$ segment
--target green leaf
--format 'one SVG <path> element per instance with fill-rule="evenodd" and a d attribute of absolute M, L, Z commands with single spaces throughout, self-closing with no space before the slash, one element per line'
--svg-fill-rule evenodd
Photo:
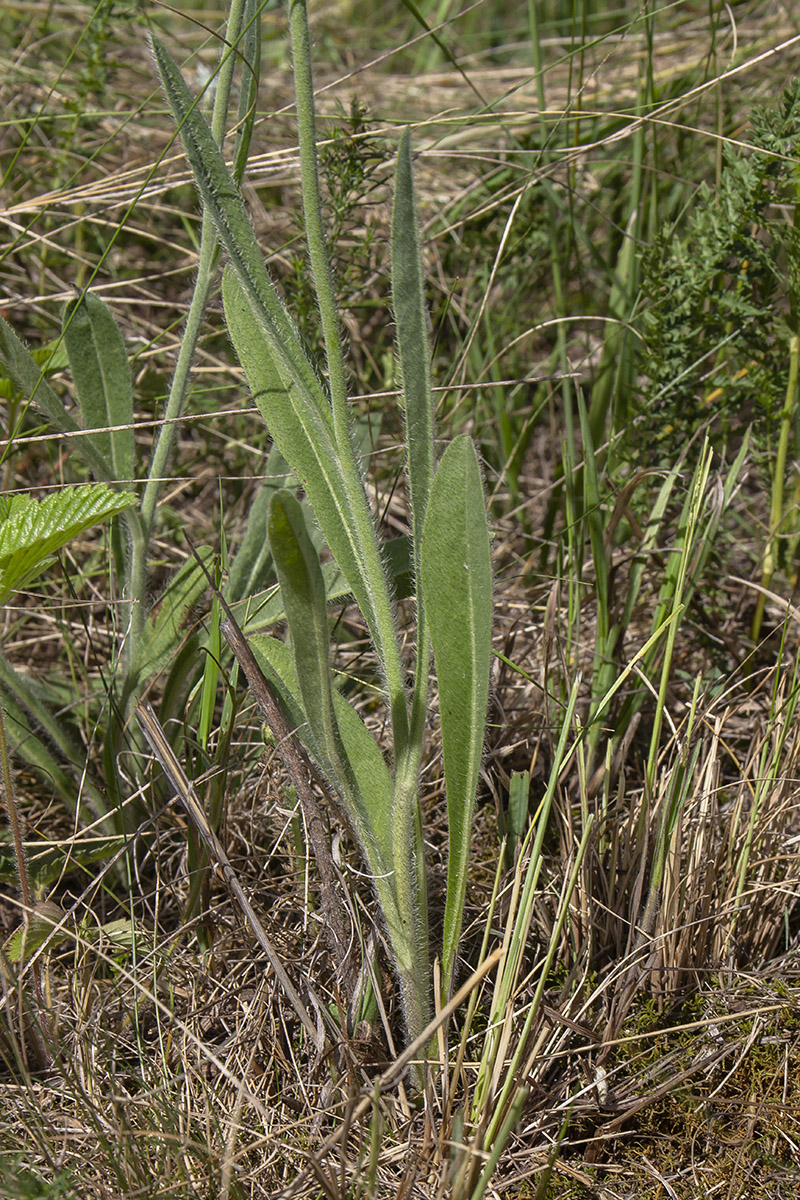
<path fill-rule="evenodd" d="M 352 705 L 335 689 L 333 701 L 339 732 L 355 783 L 346 813 L 365 855 L 370 870 L 375 874 L 388 872 L 391 861 L 391 846 L 393 783 L 379 746 Z M 288 721 L 318 763 L 322 766 L 322 755 L 306 719 L 291 650 L 285 643 L 268 635 L 258 634 L 249 639 L 250 646 L 265 675 L 279 696 Z M 340 797 L 346 806 L 349 800 L 345 797 Z M 338 781 L 330 780 L 335 788 Z"/>
<path fill-rule="evenodd" d="M 72 434 L 81 433 L 81 427 L 67 411 L 59 398 L 44 378 L 43 371 L 37 364 L 23 341 L 4 318 L 0 317 L 0 356 L 6 372 L 18 390 L 50 424 L 59 434 Z M 113 470 L 108 460 L 98 449 L 89 436 L 70 437 L 70 445 L 100 480 L 109 481 L 113 480 Z"/>
<path fill-rule="evenodd" d="M 266 534 L 268 507 L 272 495 L 281 488 L 291 488 L 293 478 L 283 457 L 273 444 L 268 457 L 263 482 L 250 507 L 244 537 L 232 561 L 224 594 L 229 604 L 242 599 L 253 597 L 255 592 L 264 585 L 269 575 L 272 559 Z M 245 622 L 237 616 L 238 622 L 242 628 Z"/>
<path fill-rule="evenodd" d="M 85 530 L 136 504 L 135 494 L 115 491 L 103 483 L 83 486 L 67 486 L 41 500 L 26 494 L 0 497 L 0 604 L 6 603 L 13 591 L 26 586 L 43 571 L 58 550 Z"/>
<path fill-rule="evenodd" d="M 287 387 L 291 384 L 304 392 L 306 401 L 316 407 L 319 416 L 330 421 L 328 399 L 311 362 L 305 352 L 299 332 L 284 306 L 267 271 L 240 194 L 196 100 L 184 80 L 179 68 L 160 41 L 153 36 L 152 46 L 167 101 L 173 114 L 203 202 L 216 227 L 220 241 L 229 256 L 236 274 L 262 325 L 262 336 L 268 337 L 279 375 Z"/>
<path fill-rule="evenodd" d="M 286 615 L 280 588 L 273 586 L 232 603 L 231 607 L 238 624 L 248 634 L 270 629 L 286 619 Z M 415 594 L 414 577 L 410 537 L 404 535 L 382 543 L 382 554 L 388 577 L 392 580 L 394 595 L 399 601 Z M 352 591 L 335 561 L 327 561 L 321 564 L 328 606 L 334 602 L 345 602 L 352 598 Z"/>
<path fill-rule="evenodd" d="M 521 842 L 525 832 L 528 816 L 530 785 L 530 771 L 513 771 L 511 777 L 509 788 L 507 821 L 509 842 L 512 847 Z"/>
<path fill-rule="evenodd" d="M 42 901 L 35 905 L 27 923 L 18 927 L 8 940 L 3 950 L 10 962 L 20 962 L 36 953 L 46 941 L 50 938 L 50 947 L 54 949 L 61 942 L 70 936 L 70 931 L 57 928 L 66 915 L 54 902 Z"/>
<path fill-rule="evenodd" d="M 165 94 L 176 121 L 206 210 L 214 221 L 220 242 L 232 261 L 223 281 L 226 321 L 257 403 L 268 423 L 273 439 L 302 483 L 325 538 L 349 584 L 367 624 L 385 674 L 391 718 L 395 736 L 404 749 L 408 734 L 407 702 L 387 580 L 383 570 L 373 517 L 350 441 L 352 424 L 345 408 L 346 438 L 335 433 L 329 393 L 305 352 L 299 332 L 287 312 L 269 276 L 239 192 L 193 96 L 174 61 L 156 38 L 152 43 Z"/>
<path fill-rule="evenodd" d="M 321 530 L 373 634 L 376 627 L 374 608 L 365 580 L 362 556 L 356 533 L 356 525 L 338 457 L 329 410 L 321 414 L 316 404 L 309 401 L 304 391 L 288 385 L 276 367 L 269 343 L 249 301 L 236 276 L 228 268 L 223 279 L 223 296 L 228 329 L 255 400 L 265 419 L 274 442 L 302 484 Z"/>
<path fill-rule="evenodd" d="M 134 479 L 134 454 L 133 407 L 129 362 L 122 335 L 111 312 L 100 298 L 91 293 L 87 293 L 66 305 L 63 322 L 63 335 L 85 428 L 95 430 L 92 438 L 99 452 L 110 464 L 116 480 L 125 481 Z M 112 426 L 128 426 L 111 431 Z"/>
<path fill-rule="evenodd" d="M 449 826 L 448 878 L 443 941 L 443 994 L 450 992 L 461 927 L 466 889 L 471 829 L 485 731 L 491 650 L 492 587 L 490 541 L 482 482 L 476 451 L 469 436 L 459 436 L 447 447 L 434 478 L 424 525 L 421 558 L 421 581 L 430 626 L 439 687 L 440 712 Z"/>
<path fill-rule="evenodd" d="M 414 197 L 410 132 L 407 128 L 402 136 L 398 153 L 392 223 L 391 253 L 392 257 L 392 296 L 397 332 L 397 343 L 401 372 L 406 424 L 409 492 L 416 563 L 418 564 L 423 522 L 434 471 L 434 415 L 430 375 L 430 349 L 428 335 L 428 318 L 425 304 L 418 220 Z"/>
<path fill-rule="evenodd" d="M 19 673 L 0 654 L 0 687 L 3 697 L 3 713 L 8 737 L 14 754 L 32 767 L 46 782 L 48 789 L 59 797 L 73 817 L 81 809 L 80 815 L 92 820 L 106 812 L 106 802 L 85 772 L 86 758 L 85 748 L 72 739 L 64 717 L 53 717 L 54 709 L 44 701 L 34 680 Z M 72 776 L 64 770 L 65 762 L 72 768 Z M 57 754 L 51 753 L 50 746 L 55 746 Z M 85 805 L 89 812 L 82 812 Z"/>
<path fill-rule="evenodd" d="M 39 894 L 66 873 L 83 869 L 97 862 L 111 857 L 121 851 L 126 843 L 122 837 L 82 837 L 76 840 L 54 843 L 39 840 L 24 843 L 27 871 L 34 894 Z M 15 849 L 10 833 L 0 830 L 0 881 L 10 884 L 18 883 L 18 873 Z"/>
<path fill-rule="evenodd" d="M 329 775 L 340 779 L 345 769 L 334 710 L 329 631 L 324 581 L 317 552 L 309 537 L 300 505 L 289 491 L 283 490 L 273 496 L 269 507 L 268 536 L 278 575 L 292 643 L 293 656 L 304 709 L 313 737 L 323 755 L 321 764 Z"/>

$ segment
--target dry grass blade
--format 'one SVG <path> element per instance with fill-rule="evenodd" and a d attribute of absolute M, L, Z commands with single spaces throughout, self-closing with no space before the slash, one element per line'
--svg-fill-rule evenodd
<path fill-rule="evenodd" d="M 176 757 L 150 705 L 143 701 L 137 708 L 136 713 L 144 735 L 187 813 L 197 833 L 210 852 L 266 955 L 285 994 L 319 1052 L 324 1044 L 322 1028 L 314 1023 L 246 895 L 218 838 L 209 825 L 192 786 Z M 317 1010 L 321 1015 L 324 1010 L 320 1002 L 316 1000 Z"/>

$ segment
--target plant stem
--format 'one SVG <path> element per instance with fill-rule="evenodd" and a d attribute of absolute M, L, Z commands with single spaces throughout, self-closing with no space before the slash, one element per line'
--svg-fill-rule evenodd
<path fill-rule="evenodd" d="M 129 581 L 129 597 L 132 605 L 129 631 L 126 646 L 126 666 L 129 670 L 144 627 L 147 580 L 147 549 L 157 506 L 179 425 L 178 421 L 186 402 L 191 368 L 198 343 L 209 296 L 219 258 L 219 250 L 212 220 L 204 211 L 202 222 L 196 281 L 188 311 L 163 420 L 155 446 L 141 505 L 142 537 L 132 541 Z M 244 15 L 245 0 L 231 0 L 225 36 L 225 48 L 220 63 L 211 126 L 214 139 L 221 147 L 224 137 L 233 78 L 235 55 Z"/>
<path fill-rule="evenodd" d="M 409 744 L 408 700 L 388 585 L 378 545 L 374 521 L 365 493 L 361 471 L 356 457 L 346 384 L 343 349 L 323 224 L 317 160 L 313 87 L 306 1 L 292 0 L 290 7 L 290 32 L 294 72 L 303 197 L 304 220 L 315 288 L 318 296 L 326 352 L 335 440 L 352 510 L 364 577 L 372 599 L 375 618 L 376 649 L 386 681 L 396 756 L 399 763 Z"/>

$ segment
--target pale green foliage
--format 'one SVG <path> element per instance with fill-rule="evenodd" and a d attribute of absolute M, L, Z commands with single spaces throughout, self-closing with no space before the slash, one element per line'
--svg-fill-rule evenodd
<path fill-rule="evenodd" d="M 449 994 L 458 947 L 466 884 L 471 826 L 484 734 L 489 681 L 492 591 L 486 504 L 476 451 L 468 437 L 457 438 L 445 453 L 436 475 L 427 324 L 408 132 L 400 141 L 392 231 L 392 289 L 402 377 L 417 612 L 417 651 L 413 685 L 407 685 L 382 547 L 364 487 L 354 421 L 344 387 L 343 352 L 322 224 L 316 158 L 313 95 L 305 4 L 295 0 L 290 11 L 306 229 L 325 342 L 328 383 L 311 361 L 267 271 L 237 187 L 178 67 L 157 39 L 152 42 L 164 88 L 205 206 L 230 261 L 222 284 L 227 326 L 255 399 L 275 443 L 304 490 L 322 534 L 367 624 L 386 687 L 393 756 L 393 771 L 356 712 L 336 690 L 331 663 L 327 582 L 302 508 L 289 492 L 277 491 L 269 503 L 268 532 L 291 639 L 291 651 L 272 638 L 255 638 L 254 647 L 291 720 L 336 792 L 356 834 L 374 882 L 401 985 L 406 1024 L 412 1038 L 421 1032 L 431 1011 L 426 881 L 418 793 L 428 699 L 431 632 L 438 674 L 450 826 L 450 858 L 443 963 L 443 994 Z"/>
<path fill-rule="evenodd" d="M 122 335 L 110 311 L 100 298 L 90 292 L 65 306 L 63 335 L 85 428 L 95 430 L 93 440 L 98 450 L 110 463 L 114 479 L 118 481 L 132 479 L 134 474 L 133 402 L 128 359 Z"/>
<path fill-rule="evenodd" d="M 424 524 L 421 552 L 421 578 L 439 682 L 441 726 L 448 810 L 449 846 L 447 895 L 443 947 L 443 976 L 448 984 L 452 977 L 462 921 L 472 829 L 472 818 L 484 739 L 491 651 L 492 584 L 489 537 L 481 477 L 474 444 L 463 434 L 448 445 L 434 479 Z"/>

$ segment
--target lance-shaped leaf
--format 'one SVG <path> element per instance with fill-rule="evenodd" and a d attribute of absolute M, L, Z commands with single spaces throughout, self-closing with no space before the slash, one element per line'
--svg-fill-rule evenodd
<path fill-rule="evenodd" d="M 88 293 L 65 306 L 63 334 L 85 428 L 95 430 L 92 438 L 99 452 L 108 461 L 117 480 L 132 480 L 134 471 L 133 402 L 128 358 L 121 333 L 111 312 L 99 297 Z"/>
<path fill-rule="evenodd" d="M 300 505 L 289 491 L 281 490 L 271 498 L 268 520 L 268 537 L 278 576 L 292 642 L 293 657 L 304 709 L 312 735 L 322 755 L 321 764 L 329 775 L 340 779 L 346 770 L 333 705 L 333 686 L 330 659 L 330 642 L 325 585 L 317 552 L 310 539 Z"/>
<path fill-rule="evenodd" d="M 360 473 L 350 457 L 353 448 L 340 445 L 334 433 L 329 395 L 305 352 L 299 332 L 284 307 L 266 269 L 239 192 L 193 96 L 174 61 L 156 38 L 152 45 L 167 99 L 175 118 L 203 201 L 232 264 L 223 287 L 227 320 L 236 349 L 275 442 L 303 484 L 322 531 L 359 604 L 384 669 L 395 736 L 404 744 L 407 740 L 407 708 L 388 583 L 382 565 L 375 526 Z"/>
<path fill-rule="evenodd" d="M 0 316 L 0 359 L 4 365 L 5 371 L 16 387 L 46 419 L 58 433 L 72 435 L 81 434 L 81 427 L 66 409 L 57 395 L 43 377 L 42 372 L 22 340 L 5 319 Z M 113 471 L 110 463 L 93 442 L 90 435 L 72 437 L 71 444 L 76 452 L 100 480 L 109 481 L 113 479 Z"/>
<path fill-rule="evenodd" d="M 344 696 L 334 689 L 333 702 L 340 735 L 356 785 L 351 797 L 339 796 L 373 874 L 385 874 L 390 871 L 391 853 L 391 823 L 393 788 L 391 777 L 378 745 L 358 714 Z M 268 635 L 258 634 L 249 639 L 250 646 L 266 677 L 280 698 L 286 717 L 315 760 L 322 765 L 322 751 L 313 736 L 305 714 L 291 650 L 285 643 Z M 331 783 L 336 789 L 337 781 L 332 779 Z"/>
<path fill-rule="evenodd" d="M 447 448 L 434 477 L 425 520 L 421 552 L 421 581 L 431 633 L 438 681 L 449 829 L 448 877 L 443 942 L 443 993 L 449 993 L 460 934 L 466 889 L 473 812 L 485 732 L 491 648 L 492 587 L 489 533 L 482 482 L 476 451 L 469 436 L 458 436 Z"/>
<path fill-rule="evenodd" d="M 286 615 L 280 588 L 273 586 L 259 592 L 246 594 L 240 586 L 238 593 L 247 597 L 231 604 L 232 611 L 240 627 L 249 634 L 268 630 L 286 619 Z M 382 543 L 382 552 L 387 574 L 392 581 L 394 594 L 397 600 L 407 599 L 415 593 L 411 542 L 408 536 L 404 535 Z M 335 561 L 326 561 L 321 564 L 328 606 L 334 602 L 349 601 L 352 597 L 352 591 Z M 233 573 L 232 569 L 227 593 L 238 594 L 233 589 Z M 262 527 L 266 525 L 266 513 L 262 512 Z M 267 551 L 266 558 L 271 563 L 271 551 Z M 255 502 L 260 504 L 260 498 Z"/>
<path fill-rule="evenodd" d="M 82 486 L 67 486 L 41 500 L 26 494 L 0 497 L 0 604 L 5 603 L 14 590 L 26 586 L 41 573 L 57 551 L 85 530 L 129 508 L 137 502 L 134 494 L 114 491 L 104 483 Z"/>
<path fill-rule="evenodd" d="M 357 527 L 334 441 L 332 421 L 327 407 L 322 411 L 309 400 L 305 391 L 286 381 L 277 366 L 269 340 L 249 298 L 236 275 L 227 268 L 223 281 L 223 296 L 228 329 L 255 400 L 265 419 L 274 442 L 302 484 L 326 541 L 350 587 L 374 638 L 378 634 L 373 602 L 365 580 L 362 555 L 356 532 Z"/>
<path fill-rule="evenodd" d="M 266 269 L 240 194 L 205 119 L 175 62 L 157 38 L 152 38 L 152 46 L 165 94 L 177 125 L 200 193 L 238 278 L 254 308 L 272 349 L 277 370 L 287 388 L 290 383 L 303 391 L 306 401 L 316 408 L 321 418 L 331 420 L 327 396 L 305 351 L 297 328 L 285 308 Z"/>

